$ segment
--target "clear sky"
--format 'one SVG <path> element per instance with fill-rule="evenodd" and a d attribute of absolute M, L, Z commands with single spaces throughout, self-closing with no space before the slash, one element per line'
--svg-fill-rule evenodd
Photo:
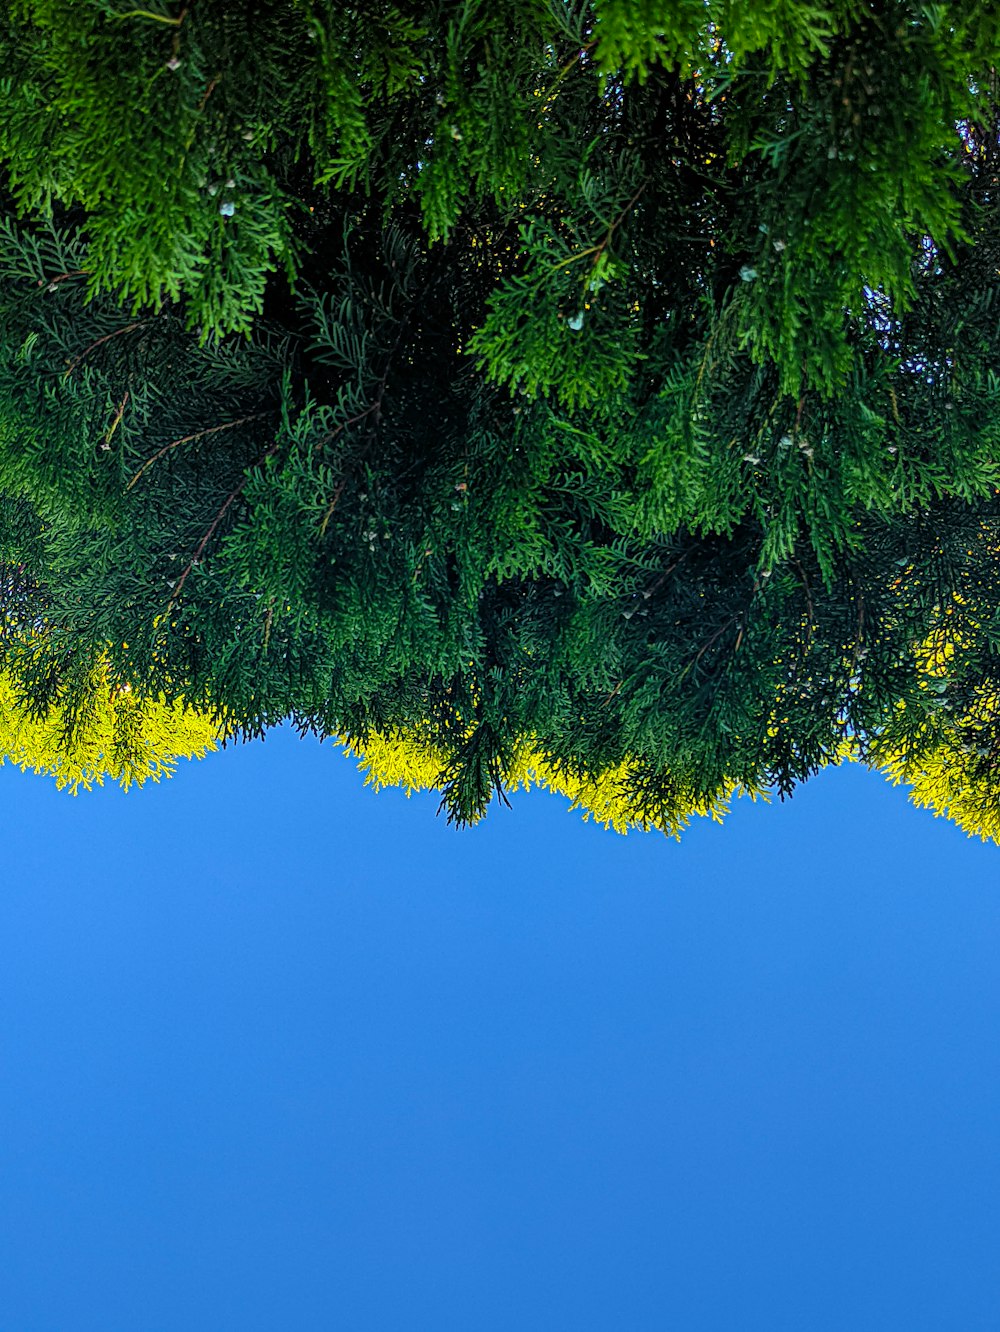
<path fill-rule="evenodd" d="M 699 823 L 679 845 L 654 835 L 620 838 L 564 812 L 565 801 L 536 792 L 463 834 L 434 819 L 435 799 L 365 791 L 351 763 L 329 748 L 281 733 L 189 766 L 157 789 L 69 798 L 42 779 L 0 770 L 6 852 L 0 906 L 0 1332 L 747 1332 L 996 1332 L 1000 1321 L 1000 852 L 907 805 L 904 793 L 857 769 L 828 772 L 782 806 L 739 806 L 724 827 Z"/>

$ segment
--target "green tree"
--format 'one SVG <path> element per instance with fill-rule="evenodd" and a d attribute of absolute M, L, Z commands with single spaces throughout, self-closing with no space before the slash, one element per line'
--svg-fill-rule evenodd
<path fill-rule="evenodd" d="M 26 1 L 4 9 L 7 73 L 0 140 L 7 176 L 0 260 L 0 544 L 7 562 L 28 571 L 9 607 L 0 665 L 38 715 L 100 661 L 137 696 L 217 711 L 230 733 L 254 734 L 283 717 L 370 756 L 375 779 L 431 778 L 452 818 L 477 818 L 495 790 L 543 779 L 614 823 L 679 829 L 692 811 L 719 812 L 734 791 L 782 791 L 847 753 L 917 781 L 945 751 L 963 753 L 973 803 L 933 797 L 987 832 L 1000 795 L 989 780 L 999 596 L 1000 384 L 996 375 L 999 151 L 992 6 L 747 4 L 318 4 L 153 8 Z"/>
<path fill-rule="evenodd" d="M 180 703 L 133 695 L 127 684 L 117 688 L 102 662 L 84 676 L 64 681 L 65 697 L 51 701 L 42 715 L 32 712 L 9 677 L 0 674 L 0 766 L 10 761 L 22 769 L 54 778 L 58 787 L 76 794 L 81 787 L 88 790 L 109 778 L 125 788 L 173 775 L 179 758 L 200 758 L 216 748 L 220 726 L 214 718 L 194 712 Z"/>

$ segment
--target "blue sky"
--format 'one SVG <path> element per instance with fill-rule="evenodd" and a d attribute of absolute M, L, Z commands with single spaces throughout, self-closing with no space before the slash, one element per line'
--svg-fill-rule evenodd
<path fill-rule="evenodd" d="M 465 834 L 434 818 L 435 800 L 366 791 L 352 765 L 329 748 L 277 734 L 190 766 L 157 789 L 68 798 L 44 780 L 0 770 L 6 853 L 0 905 L 0 1332 L 312 1332 L 661 1332 L 990 1330 L 1000 1323 L 1000 852 L 907 805 L 904 794 L 856 768 L 825 773 L 783 806 L 739 806 L 725 827 L 700 823 L 680 843 L 586 826 L 556 798 L 534 792 Z"/>

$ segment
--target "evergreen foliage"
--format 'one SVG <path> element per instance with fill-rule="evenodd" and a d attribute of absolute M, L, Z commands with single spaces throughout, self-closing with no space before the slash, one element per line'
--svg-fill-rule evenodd
<path fill-rule="evenodd" d="M 33 716 L 21 701 L 16 688 L 7 677 L 0 677 L 0 765 L 11 761 L 23 770 L 54 777 L 58 788 L 76 794 L 82 786 L 86 791 L 110 778 L 124 789 L 174 774 L 179 758 L 201 758 L 217 747 L 218 726 L 211 717 L 200 715 L 178 703 L 134 696 L 129 692 L 115 692 L 105 672 L 99 670 L 90 674 L 85 708 L 80 708 L 82 689 L 73 691 L 78 710 L 73 713 L 60 704 L 47 710 L 43 717 Z"/>
<path fill-rule="evenodd" d="M 610 824 L 679 830 L 693 812 L 720 814 L 733 793 L 787 792 L 827 763 L 853 756 L 913 784 L 918 797 L 987 837 L 1000 833 L 1000 446 L 997 35 L 993 5 L 712 0 L 288 3 L 234 7 L 208 0 L 131 10 L 125 0 L 20 0 L 0 6 L 4 101 L 0 110 L 0 557 L 6 570 L 0 667 L 10 707 L 36 718 L 76 717 L 97 677 L 122 697 L 218 717 L 223 735 L 255 735 L 284 717 L 363 756 L 375 781 L 437 787 L 450 818 L 476 819 L 496 792 L 542 782 Z"/>

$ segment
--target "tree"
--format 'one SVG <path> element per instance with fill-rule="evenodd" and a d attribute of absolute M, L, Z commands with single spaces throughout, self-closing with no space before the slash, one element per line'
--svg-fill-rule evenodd
<path fill-rule="evenodd" d="M 27 0 L 4 11 L 8 74 L 0 140 L 8 174 L 0 268 L 0 545 L 28 575 L 0 664 L 37 713 L 53 703 L 71 672 L 101 662 L 137 696 L 217 711 L 227 733 L 255 734 L 282 717 L 369 755 L 375 774 L 430 777 L 452 818 L 477 818 L 494 792 L 537 777 L 624 824 L 679 828 L 692 811 L 719 811 L 734 790 L 784 792 L 845 752 L 909 777 L 957 751 L 974 797 L 933 796 L 976 827 L 993 830 L 998 566 L 1000 383 L 995 376 L 999 157 L 993 7 L 880 6 L 692 3 L 271 5 L 239 10 L 203 2 L 156 11 Z M 139 148 L 129 155 L 111 128 L 125 115 Z"/>
<path fill-rule="evenodd" d="M 125 788 L 174 774 L 178 758 L 200 758 L 215 748 L 219 725 L 210 717 L 195 713 L 181 703 L 134 696 L 127 685 L 116 689 L 103 663 L 73 690 L 72 704 L 52 703 L 42 716 L 32 715 L 9 676 L 0 676 L 0 766 L 9 761 L 26 770 L 53 777 L 58 787 L 76 794 L 81 786 L 88 790 L 110 778 Z"/>
<path fill-rule="evenodd" d="M 7 762 L 55 779 L 58 788 L 76 793 L 112 778 L 125 789 L 174 774 L 178 758 L 200 758 L 215 749 L 223 728 L 220 717 L 185 706 L 184 701 L 132 690 L 131 682 L 117 674 L 106 653 L 76 651 L 70 642 L 58 663 L 51 656 L 52 628 L 42 612 L 38 589 L 26 564 L 5 564 L 0 556 L 0 603 L 4 667 L 0 671 L 0 766 Z M 5 506 L 7 542 L 18 528 L 26 538 L 24 505 Z M 16 670 L 5 666 L 16 661 Z"/>

